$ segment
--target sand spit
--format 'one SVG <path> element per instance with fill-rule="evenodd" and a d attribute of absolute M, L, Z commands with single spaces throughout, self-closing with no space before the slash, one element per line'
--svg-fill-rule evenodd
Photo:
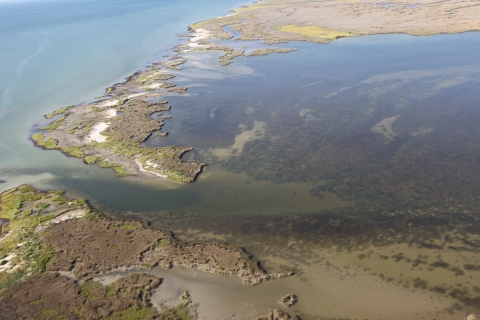
<path fill-rule="evenodd" d="M 156 176 L 163 178 L 167 178 L 167 176 L 159 173 L 157 172 L 151 171 L 144 169 L 142 165 L 139 161 L 140 160 L 135 160 L 135 162 L 138 166 L 140 170 L 140 171 L 149 173 Z M 151 165 L 151 163 L 147 161 L 148 162 L 146 163 Z"/>

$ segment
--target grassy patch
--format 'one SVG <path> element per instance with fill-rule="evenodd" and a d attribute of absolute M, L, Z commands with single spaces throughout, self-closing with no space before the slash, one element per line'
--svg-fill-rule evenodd
<path fill-rule="evenodd" d="M 121 165 L 109 162 L 100 158 L 97 161 L 98 165 L 103 168 L 110 168 L 114 169 L 117 174 L 117 176 L 127 176 L 128 174 L 128 173 Z"/>
<path fill-rule="evenodd" d="M 23 185 L 19 187 L 18 190 L 20 193 L 35 192 L 35 188 L 31 187 L 33 186 L 27 185 Z"/>
<path fill-rule="evenodd" d="M 84 153 L 82 147 L 78 146 L 74 146 L 70 147 L 60 147 L 60 151 L 61 150 L 65 153 L 73 157 L 79 158 L 83 158 L 84 157 Z"/>
<path fill-rule="evenodd" d="M 195 318 L 190 307 L 190 302 L 186 302 L 178 305 L 174 308 L 169 309 L 165 312 L 164 313 L 164 319 L 187 320 L 194 320 Z"/>
<path fill-rule="evenodd" d="M 91 280 L 87 280 L 80 285 L 80 291 L 82 295 L 83 295 L 89 300 L 93 299 L 98 298 L 99 295 L 95 292 L 104 287 L 103 285 L 97 282 Z"/>
<path fill-rule="evenodd" d="M 14 286 L 20 282 L 26 277 L 27 273 L 25 270 L 18 270 L 11 273 L 8 273 L 4 272 L 0 273 L 0 292 L 1 292 L 10 288 Z"/>
<path fill-rule="evenodd" d="M 0 291 L 10 288 L 26 278 L 35 275 L 36 273 L 45 271 L 48 264 L 54 254 L 55 250 L 43 241 L 43 237 L 48 236 L 48 232 L 42 231 L 36 232 L 34 231 L 37 226 L 56 217 L 57 214 L 42 215 L 38 212 L 44 208 L 53 206 L 55 210 L 59 203 L 64 204 L 64 201 L 55 201 L 59 198 L 66 199 L 59 195 L 54 201 L 51 197 L 51 194 L 36 191 L 33 187 L 25 185 L 15 189 L 9 190 L 1 194 L 0 201 L 0 218 L 9 219 L 8 224 L 3 226 L 2 230 L 10 233 L 0 244 L 0 257 L 4 258 L 9 255 L 15 255 L 12 261 L 12 265 L 16 266 L 16 270 L 10 273 L 4 272 L 0 274 Z M 17 243 L 24 243 L 19 247 Z M 64 212 L 64 210 L 60 210 L 57 212 Z M 43 201 L 40 203 L 35 203 L 38 201 Z"/>
<path fill-rule="evenodd" d="M 54 115 L 58 115 L 64 113 L 70 108 L 74 106 L 75 105 L 68 105 L 70 106 L 66 106 L 53 112 L 52 114 Z"/>
<path fill-rule="evenodd" d="M 48 203 L 40 203 L 39 205 L 38 203 L 35 207 L 38 209 L 43 209 L 48 207 L 51 205 Z"/>
<path fill-rule="evenodd" d="M 32 139 L 36 142 L 37 145 L 45 148 L 46 149 L 53 149 L 58 148 L 58 141 L 52 138 L 47 138 L 49 139 L 44 140 L 45 136 L 43 134 L 39 133 L 40 134 L 36 134 L 32 135 Z"/>
<path fill-rule="evenodd" d="M 156 246 L 159 247 L 164 247 L 168 244 L 167 243 L 165 239 L 161 239 L 157 244 Z"/>
<path fill-rule="evenodd" d="M 76 130 L 77 129 L 81 127 L 82 123 L 80 122 L 78 123 L 69 129 L 68 130 L 67 132 L 70 134 L 74 134 Z"/>
<path fill-rule="evenodd" d="M 311 26 L 284 25 L 276 29 L 281 32 L 292 33 L 314 38 L 318 38 L 331 41 L 339 38 L 346 37 L 355 36 L 355 34 L 331 29 L 322 27 L 317 25 Z"/>
<path fill-rule="evenodd" d="M 121 226 L 120 224 L 120 228 L 128 230 L 133 230 L 137 228 L 137 226 L 126 224 L 122 224 Z"/>
<path fill-rule="evenodd" d="M 50 190 L 49 189 L 48 194 L 60 195 L 64 195 L 65 193 L 65 191 L 63 190 Z"/>
<path fill-rule="evenodd" d="M 112 87 L 108 87 L 105 92 L 105 95 L 108 95 L 112 92 L 113 88 Z"/>
<path fill-rule="evenodd" d="M 89 124 L 85 127 L 85 131 L 88 132 L 91 130 L 95 123 L 96 122 L 93 122 Z"/>
<path fill-rule="evenodd" d="M 117 174 L 118 178 L 119 177 L 130 175 L 128 173 L 123 167 L 119 166 L 114 166 L 113 168 Z"/>
<path fill-rule="evenodd" d="M 86 156 L 85 158 L 85 162 L 88 164 L 95 164 L 100 158 L 101 157 L 91 156 Z"/>
<path fill-rule="evenodd" d="M 112 320 L 137 320 L 146 319 L 156 314 L 156 310 L 153 308 L 142 308 L 136 309 L 133 307 L 131 307 L 123 311 L 115 312 L 105 319 Z M 168 318 L 173 320 L 177 318 L 175 318 Z"/>
<path fill-rule="evenodd" d="M 65 204 L 67 200 L 66 198 L 62 196 L 58 196 L 57 198 L 52 201 L 56 202 L 59 205 Z"/>
<path fill-rule="evenodd" d="M 42 130 L 46 130 L 50 132 L 56 129 L 64 124 L 65 116 L 63 116 L 61 117 L 50 124 L 41 128 Z"/>
<path fill-rule="evenodd" d="M 32 139 L 36 142 L 36 145 L 43 147 L 43 148 L 51 150 L 52 149 L 58 149 L 67 154 L 74 157 L 80 158 L 84 157 L 83 147 L 81 146 L 74 146 L 68 147 L 62 146 L 58 146 L 58 142 L 57 140 L 52 138 L 48 138 L 44 140 L 45 136 L 41 133 L 36 134 L 32 135 Z"/>
<path fill-rule="evenodd" d="M 47 114 L 46 113 L 45 118 L 50 119 L 55 115 L 58 115 L 64 113 L 70 108 L 74 106 L 75 105 L 69 105 L 71 106 L 66 106 L 60 109 L 56 110 L 52 113 Z"/>

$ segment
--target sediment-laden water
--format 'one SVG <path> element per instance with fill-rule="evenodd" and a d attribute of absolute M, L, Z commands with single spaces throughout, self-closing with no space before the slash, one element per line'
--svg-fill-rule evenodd
<path fill-rule="evenodd" d="M 387 35 L 342 39 L 326 45 L 302 43 L 284 44 L 280 47 L 296 47 L 298 51 L 261 57 L 241 57 L 225 68 L 218 64 L 219 52 L 184 54 L 190 60 L 176 73 L 175 84 L 189 86 L 188 94 L 167 96 L 172 109 L 163 131 L 169 131 L 168 137 L 152 136 L 146 144 L 156 146 L 175 144 L 195 147 L 195 151 L 185 156 L 209 163 L 195 184 L 180 184 L 156 179 L 116 178 L 113 172 L 84 164 L 57 152 L 37 150 L 28 139 L 29 132 L 47 122 L 40 116 L 62 106 L 88 100 L 150 60 L 170 52 L 160 50 L 176 43 L 175 33 L 185 32 L 186 24 L 212 16 L 214 7 L 219 16 L 238 3 L 167 3 L 163 8 L 150 1 L 134 5 L 123 3 L 119 9 L 104 3 L 92 2 L 90 9 L 99 16 L 68 18 L 77 3 L 61 4 L 52 1 L 54 19 L 40 20 L 28 28 L 5 32 L 0 40 L 11 48 L 0 61 L 17 61 L 1 67 L 10 76 L 1 78 L 2 102 L 0 109 L 0 178 L 6 181 L 1 190 L 23 183 L 65 189 L 71 194 L 82 195 L 112 214 L 148 220 L 151 224 L 171 229 L 181 239 L 218 240 L 245 247 L 269 271 L 295 270 L 295 277 L 275 281 L 260 290 L 238 289 L 240 296 L 258 297 L 263 309 L 272 302 L 259 299 L 266 292 L 295 292 L 300 301 L 292 310 L 307 319 L 343 318 L 396 319 L 459 319 L 464 312 L 477 309 L 480 297 L 480 270 L 478 220 L 479 135 L 478 88 L 480 64 L 474 59 L 480 48 L 479 33 L 419 37 Z M 234 38 L 227 43 L 248 46 L 247 52 L 261 44 L 237 42 Z M 13 39 L 21 39 L 20 46 L 14 55 Z M 11 6 L 11 18 L 21 9 Z M 142 21 L 135 29 L 127 22 Z M 172 11 L 183 19 L 175 21 Z M 236 299 L 224 298 L 227 305 Z M 248 303 L 239 297 L 239 304 Z"/>

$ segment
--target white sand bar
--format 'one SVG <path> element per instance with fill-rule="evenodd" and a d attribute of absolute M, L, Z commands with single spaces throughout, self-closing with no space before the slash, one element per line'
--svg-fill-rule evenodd
<path fill-rule="evenodd" d="M 84 216 L 86 212 L 83 210 L 74 210 L 67 212 L 58 216 L 50 221 L 50 223 L 55 224 L 57 224 L 63 221 L 71 220 L 71 219 L 83 217 Z"/>
<path fill-rule="evenodd" d="M 93 142 L 105 142 L 107 138 L 107 137 L 100 134 L 100 133 L 104 131 L 111 125 L 104 122 L 100 122 L 100 123 L 95 124 L 92 128 L 89 136 L 85 138 L 86 143 Z"/>
<path fill-rule="evenodd" d="M 106 102 L 102 104 L 102 107 L 108 107 L 115 106 L 119 104 L 120 100 L 107 100 Z"/>
<path fill-rule="evenodd" d="M 117 116 L 117 110 L 113 109 L 109 109 L 106 111 L 107 117 L 107 118 L 111 118 Z"/>
<path fill-rule="evenodd" d="M 194 37 L 189 41 L 192 42 L 198 42 L 210 38 L 211 36 L 210 32 L 204 29 L 203 29 L 200 28 L 195 30 Z"/>
<path fill-rule="evenodd" d="M 140 96 L 147 94 L 144 92 L 140 92 L 142 93 L 137 93 L 128 95 L 127 98 L 129 99 Z"/>
<path fill-rule="evenodd" d="M 149 173 L 163 178 L 167 178 L 167 176 L 165 175 L 163 175 L 157 172 L 151 171 L 144 169 L 141 163 L 137 160 L 135 160 L 136 163 L 139 167 L 140 171 Z M 147 164 L 148 166 L 148 163 Z"/>

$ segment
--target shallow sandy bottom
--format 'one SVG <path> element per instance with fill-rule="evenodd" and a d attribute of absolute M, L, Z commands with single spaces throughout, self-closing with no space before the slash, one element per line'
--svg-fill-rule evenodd
<path fill-rule="evenodd" d="M 438 319 L 461 319 L 463 312 L 452 314 L 446 312 L 436 313 L 451 306 L 451 300 L 423 290 L 413 290 L 388 284 L 368 274 L 351 270 L 348 277 L 345 272 L 339 272 L 323 265 L 319 265 L 305 269 L 299 274 L 289 278 L 269 281 L 253 287 L 243 285 L 239 279 L 232 277 L 223 277 L 195 270 L 177 267 L 168 270 L 157 267 L 151 270 L 141 269 L 134 269 L 127 271 L 119 271 L 97 276 L 96 280 L 106 285 L 131 272 L 147 272 L 163 279 L 162 284 L 152 298 L 152 303 L 156 305 L 161 304 L 171 306 L 182 302 L 181 297 L 184 291 L 188 291 L 194 303 L 198 303 L 199 319 L 247 319 L 267 313 L 271 308 L 278 308 L 293 313 L 298 313 L 306 319 L 314 319 L 320 317 L 336 317 L 356 319 Z M 277 301 L 288 292 L 296 292 L 300 301 L 291 308 L 286 309 Z M 286 262 L 276 259 L 277 263 Z"/>
<path fill-rule="evenodd" d="M 243 285 L 240 279 L 233 277 L 223 277 L 209 273 L 189 269 L 182 267 L 175 267 L 169 270 L 158 267 L 151 270 L 143 269 L 131 269 L 127 271 L 118 271 L 93 277 L 95 280 L 107 285 L 131 272 L 147 272 L 163 279 L 162 284 L 152 297 L 152 302 L 155 306 L 159 303 L 168 306 L 173 306 L 182 302 L 181 295 L 187 290 L 193 302 L 199 304 L 198 309 L 199 319 L 247 319 L 267 313 L 270 309 L 275 308 L 285 309 L 277 301 L 284 295 L 288 293 L 280 281 L 270 281 L 254 287 Z"/>

